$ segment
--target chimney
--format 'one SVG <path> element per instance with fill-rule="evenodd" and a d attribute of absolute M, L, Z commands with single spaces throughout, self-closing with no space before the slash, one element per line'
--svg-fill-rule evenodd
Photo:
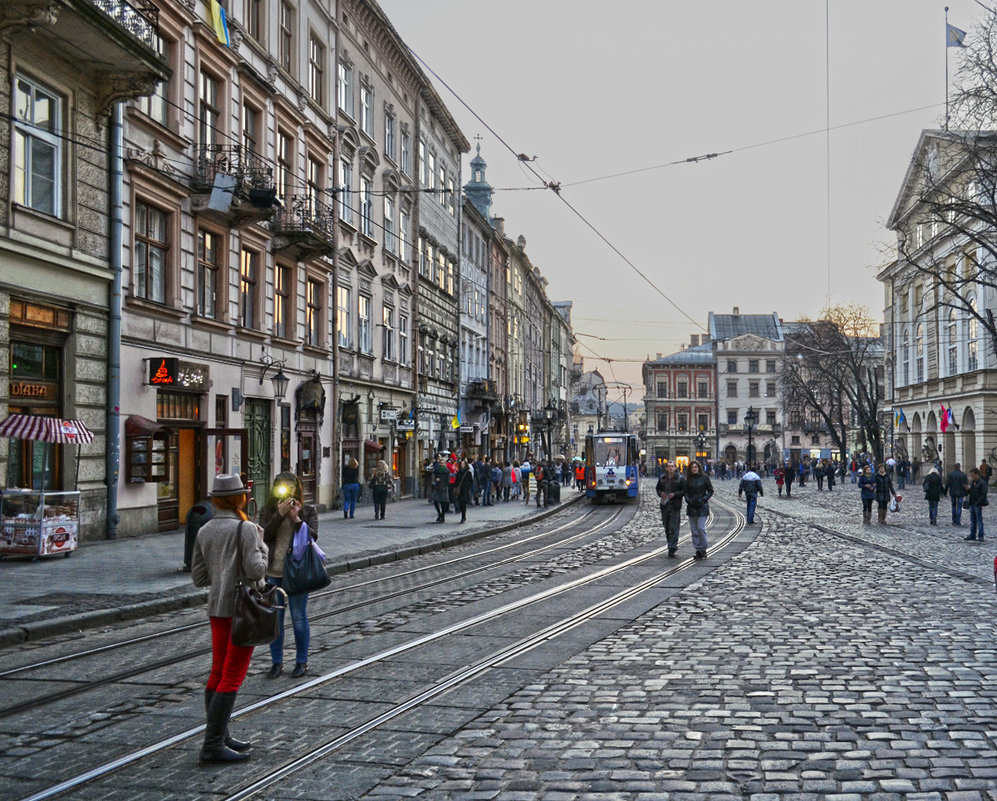
<path fill-rule="evenodd" d="M 693 347 L 697 347 L 700 343 L 698 334 L 690 334 L 690 345 Z"/>
<path fill-rule="evenodd" d="M 500 217 L 493 217 L 492 221 L 496 230 L 500 236 L 505 236 L 504 222 L 504 218 Z"/>
<path fill-rule="evenodd" d="M 739 307 L 734 305 L 733 310 L 733 316 L 739 316 Z"/>

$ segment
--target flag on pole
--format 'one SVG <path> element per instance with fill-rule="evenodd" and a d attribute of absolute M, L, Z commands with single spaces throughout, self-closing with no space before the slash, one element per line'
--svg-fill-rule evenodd
<path fill-rule="evenodd" d="M 956 423 L 954 414 L 950 404 L 947 411 L 948 425 L 953 426 L 956 430 L 960 430 L 960 426 Z"/>
<path fill-rule="evenodd" d="M 946 23 L 946 47 L 965 47 L 964 40 L 966 32 L 950 24 Z"/>
<path fill-rule="evenodd" d="M 230 47 L 230 41 L 227 24 L 227 18 L 225 9 L 220 4 L 218 0 L 210 0 L 213 27 L 216 34 L 217 41 L 227 47 Z"/>
<path fill-rule="evenodd" d="M 940 424 L 940 429 L 942 433 L 946 433 L 950 422 L 949 411 L 945 408 L 944 404 L 940 402 L 941 409 Z"/>
<path fill-rule="evenodd" d="M 462 420 L 460 411 L 458 408 L 457 412 L 452 419 L 451 424 L 452 429 L 458 429 L 462 424 Z"/>
<path fill-rule="evenodd" d="M 895 426 L 898 430 L 902 426 L 906 426 L 909 431 L 909 426 L 902 408 L 899 408 L 895 414 Z"/>

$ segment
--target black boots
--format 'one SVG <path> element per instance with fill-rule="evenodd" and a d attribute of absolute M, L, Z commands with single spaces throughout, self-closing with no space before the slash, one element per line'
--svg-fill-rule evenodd
<path fill-rule="evenodd" d="M 205 696 L 207 706 L 205 735 L 204 742 L 199 755 L 199 763 L 204 764 L 228 763 L 249 760 L 249 753 L 245 751 L 240 752 L 226 742 L 228 722 L 232 712 L 237 694 L 236 692 L 215 692 L 209 697 L 209 690 Z M 247 744 L 232 741 L 233 745 L 248 746 Z"/>
<path fill-rule="evenodd" d="M 241 741 L 231 737 L 226 722 L 225 735 L 225 745 L 232 750 L 240 753 L 251 749 L 252 743 Z M 206 714 L 210 706 L 211 700 L 214 696 L 216 692 L 206 688 L 204 692 Z"/>

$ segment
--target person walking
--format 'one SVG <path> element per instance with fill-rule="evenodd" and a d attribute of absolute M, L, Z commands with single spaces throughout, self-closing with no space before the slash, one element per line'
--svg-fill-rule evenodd
<path fill-rule="evenodd" d="M 393 486 L 393 477 L 386 462 L 382 460 L 378 460 L 369 480 L 374 508 L 375 519 L 385 519 L 386 504 L 389 493 Z"/>
<path fill-rule="evenodd" d="M 522 482 L 522 472 L 518 460 L 513 460 L 511 473 L 512 489 L 512 500 L 517 501 L 521 498 Z"/>
<path fill-rule="evenodd" d="M 828 492 L 833 491 L 836 481 L 836 476 L 837 468 L 833 462 L 829 462 L 827 465 L 825 477 L 826 477 Z"/>
<path fill-rule="evenodd" d="M 798 469 L 795 463 L 789 463 L 786 469 L 786 496 L 787 498 L 791 497 L 792 486 L 798 474 Z"/>
<path fill-rule="evenodd" d="M 928 502 L 929 520 L 929 525 L 937 525 L 938 507 L 940 498 L 944 491 L 944 483 L 937 469 L 932 466 L 922 483 L 925 498 Z"/>
<path fill-rule="evenodd" d="M 456 505 L 455 511 L 460 512 L 461 516 L 460 523 L 466 522 L 466 515 L 467 507 L 472 498 L 473 492 L 473 474 L 470 467 L 465 459 L 460 461 L 456 476 L 454 493 Z"/>
<path fill-rule="evenodd" d="M 983 507 L 988 505 L 988 483 L 977 468 L 973 468 L 970 472 L 969 480 L 970 484 L 968 498 L 971 526 L 970 534 L 964 539 L 968 541 L 977 541 L 982 543 L 984 539 Z"/>
<path fill-rule="evenodd" d="M 450 474 L 443 460 L 443 454 L 437 456 L 432 469 L 432 486 L 431 497 L 437 512 L 435 523 L 445 523 L 445 516 L 449 506 L 450 488 L 449 480 Z"/>
<path fill-rule="evenodd" d="M 983 459 L 979 467 L 980 476 L 986 481 L 989 486 L 993 471 L 992 467 L 988 464 L 987 460 Z"/>
<path fill-rule="evenodd" d="M 355 457 L 350 456 L 343 468 L 342 475 L 342 491 L 344 502 L 344 519 L 354 517 L 356 505 L 359 495 L 360 488 L 359 479 L 359 464 Z"/>
<path fill-rule="evenodd" d="M 764 495 L 761 479 L 757 472 L 752 469 L 750 469 L 743 474 L 738 491 L 738 497 L 746 496 L 746 510 L 747 524 L 754 525 L 754 515 L 757 503 L 757 498 Z"/>
<path fill-rule="evenodd" d="M 205 736 L 198 760 L 203 764 L 239 762 L 249 758 L 250 743 L 236 740 L 229 735 L 228 724 L 238 692 L 247 673 L 254 648 L 234 645 L 231 641 L 232 618 L 234 613 L 236 587 L 239 582 L 260 583 L 266 574 L 268 552 L 260 528 L 249 520 L 244 511 L 247 501 L 247 491 L 238 475 L 220 474 L 214 477 L 209 496 L 216 513 L 198 531 L 192 554 L 191 575 L 195 587 L 210 587 L 206 607 L 211 629 L 212 663 L 204 694 L 206 717 Z"/>
<path fill-rule="evenodd" d="M 950 498 L 952 511 L 952 523 L 956 526 L 961 526 L 961 518 L 963 506 L 963 499 L 969 490 L 969 482 L 965 473 L 961 471 L 961 463 L 955 463 L 953 469 L 946 478 L 945 491 Z"/>
<path fill-rule="evenodd" d="M 315 506 L 302 504 L 302 486 L 297 476 L 291 472 L 282 472 L 277 475 L 260 515 L 259 522 L 263 529 L 263 540 L 269 551 L 266 581 L 283 589 L 283 573 L 286 556 L 290 551 L 299 559 L 303 549 L 318 537 L 318 514 Z M 291 616 L 296 655 L 293 677 L 300 678 L 306 674 L 310 641 L 310 629 L 307 613 L 308 593 L 289 595 L 288 605 Z M 283 673 L 284 608 L 278 612 L 278 637 L 270 644 L 271 666 L 267 678 L 274 679 Z"/>
<path fill-rule="evenodd" d="M 707 558 L 708 540 L 706 526 L 709 513 L 709 499 L 714 495 L 714 489 L 710 480 L 705 474 L 699 462 L 691 461 L 689 465 L 685 496 L 693 544 L 695 551 L 694 557 L 698 559 Z"/>
<path fill-rule="evenodd" d="M 870 466 L 867 463 L 862 469 L 858 481 L 863 510 L 863 525 L 871 525 L 872 508 L 872 504 L 876 497 L 876 482 L 872 474 Z"/>
<path fill-rule="evenodd" d="M 523 460 L 520 466 L 522 481 L 522 490 L 524 503 L 529 503 L 530 499 L 531 485 L 531 477 L 532 467 L 528 455 Z"/>
<path fill-rule="evenodd" d="M 826 467 L 824 462 L 817 462 L 814 467 L 813 471 L 818 491 L 823 491 L 824 480 L 826 473 Z"/>
<path fill-rule="evenodd" d="M 510 462 L 505 462 L 502 467 L 502 475 L 501 479 L 502 487 L 502 493 L 504 501 L 507 502 L 511 499 L 512 481 L 512 466 Z"/>
<path fill-rule="evenodd" d="M 665 469 L 665 473 L 658 479 L 655 490 L 660 500 L 662 523 L 665 530 L 669 558 L 676 558 L 681 520 L 682 504 L 686 488 L 686 479 L 677 471 L 676 466 L 673 462 L 667 462 Z"/>
<path fill-rule="evenodd" d="M 786 475 L 786 470 L 780 463 L 773 472 L 778 492 L 778 496 L 782 498 Z"/>
<path fill-rule="evenodd" d="M 888 505 L 891 498 L 896 498 L 896 493 L 893 486 L 892 479 L 888 472 L 885 464 L 880 463 L 876 473 L 873 477 L 875 482 L 875 498 L 877 503 L 878 513 L 878 525 L 886 525 Z"/>

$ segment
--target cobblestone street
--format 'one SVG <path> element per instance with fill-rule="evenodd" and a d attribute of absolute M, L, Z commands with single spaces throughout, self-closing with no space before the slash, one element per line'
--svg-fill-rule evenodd
<path fill-rule="evenodd" d="M 768 494 L 759 506 L 760 533 L 752 546 L 655 609 L 530 684 L 374 788 L 366 798 L 545 799 L 558 801 L 664 799 L 943 799 L 957 801 L 997 798 L 997 726 L 991 546 L 962 542 L 966 529 L 947 525 L 947 505 L 940 515 L 943 525 L 929 529 L 919 487 L 906 489 L 903 507 L 887 527 L 863 527 L 857 489 L 849 484 L 821 494 L 809 486 L 789 500 L 776 498 L 773 482 L 765 481 Z M 639 525 L 658 526 L 656 509 L 645 503 Z M 718 494 L 736 502 L 736 482 L 718 482 Z M 814 527 L 838 529 L 845 538 Z"/>

